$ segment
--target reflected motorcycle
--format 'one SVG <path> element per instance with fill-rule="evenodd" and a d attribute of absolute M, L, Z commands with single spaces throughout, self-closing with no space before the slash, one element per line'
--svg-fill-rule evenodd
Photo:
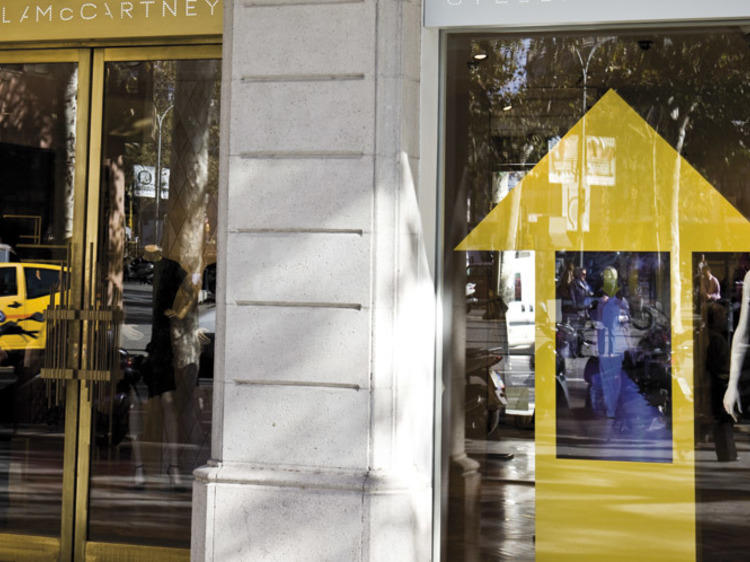
<path fill-rule="evenodd" d="M 154 264 L 141 257 L 138 257 L 126 262 L 124 268 L 125 280 L 130 281 L 135 281 L 148 284 L 152 284 L 154 275 Z"/>
<path fill-rule="evenodd" d="M 505 386 L 497 371 L 497 366 L 503 359 L 498 349 L 479 349 L 469 348 L 466 352 L 465 431 L 467 437 L 480 439 L 485 438 L 498 427 L 501 414 L 507 404 L 505 393 Z"/>

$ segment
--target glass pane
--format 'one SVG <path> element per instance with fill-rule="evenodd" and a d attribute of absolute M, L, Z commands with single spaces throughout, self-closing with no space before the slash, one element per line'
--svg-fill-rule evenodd
<path fill-rule="evenodd" d="M 555 348 L 557 363 L 556 374 L 559 385 L 556 394 L 557 458 L 661 462 L 672 462 L 671 393 L 671 323 L 670 319 L 669 254 L 644 252 L 557 252 L 556 257 L 557 270 L 556 289 L 557 318 Z"/>
<path fill-rule="evenodd" d="M 444 497 L 447 508 L 446 559 L 512 560 L 564 554 L 573 558 L 606 558 L 615 544 L 619 555 L 628 559 L 680 558 L 708 560 L 744 559 L 747 528 L 745 509 L 750 490 L 737 476 L 745 472 L 748 428 L 745 379 L 750 293 L 748 245 L 750 238 L 750 126 L 750 42 L 739 28 L 698 30 L 582 32 L 448 38 L 445 139 L 444 319 L 448 327 L 444 368 L 451 422 L 446 444 L 450 466 Z"/>
<path fill-rule="evenodd" d="M 72 63 L 0 65 L 0 224 L 0 394 L 0 531 L 59 536 L 60 522 L 65 407 L 60 393 L 51 392 L 39 375 L 46 344 L 44 312 L 50 303 L 50 292 L 55 293 L 58 303 L 63 264 L 67 262 L 67 245 L 73 235 L 73 196 L 75 167 L 77 66 Z M 40 291 L 24 273 L 28 266 L 45 280 L 45 289 Z"/>
<path fill-rule="evenodd" d="M 747 399 L 750 394 L 750 373 L 747 360 L 737 356 L 743 353 L 736 348 L 746 341 L 746 318 L 741 315 L 742 306 L 747 306 L 750 281 L 747 274 L 750 269 L 750 255 L 745 252 L 697 252 L 692 255 L 694 276 L 692 281 L 693 305 L 695 399 L 696 486 L 698 546 L 704 560 L 728 560 L 741 558 L 746 527 L 744 503 L 750 500 L 750 490 L 737 475 L 745 466 L 743 459 L 750 451 L 748 444 Z M 735 362 L 739 376 L 734 386 L 738 390 L 744 415 L 735 414 L 738 418 L 737 423 L 723 405 L 729 383 L 730 368 Z"/>
<path fill-rule="evenodd" d="M 94 397 L 89 515 L 89 540 L 190 547 L 192 471 L 209 458 L 215 319 L 216 215 L 220 62 L 215 60 L 168 60 L 108 63 L 105 68 L 105 84 L 100 225 L 98 260 L 100 276 L 97 281 L 102 303 L 122 305 L 125 315 L 119 339 L 121 369 L 112 385 L 103 385 Z"/>
<path fill-rule="evenodd" d="M 64 286 L 67 279 L 67 274 L 51 269 L 35 266 L 24 266 L 23 270 L 26 287 L 26 294 L 28 299 L 34 299 L 48 295 L 56 290 L 62 281 Z"/>

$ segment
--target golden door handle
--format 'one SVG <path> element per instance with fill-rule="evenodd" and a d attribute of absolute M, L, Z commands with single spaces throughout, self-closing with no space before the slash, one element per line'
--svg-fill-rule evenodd
<path fill-rule="evenodd" d="M 81 380 L 105 382 L 111 381 L 120 368 L 118 348 L 120 324 L 124 317 L 122 309 L 118 307 L 106 307 L 83 309 L 61 308 L 51 305 L 45 313 L 47 334 L 48 350 L 41 373 L 41 378 L 56 380 Z M 79 336 L 83 342 L 79 345 L 76 340 Z"/>

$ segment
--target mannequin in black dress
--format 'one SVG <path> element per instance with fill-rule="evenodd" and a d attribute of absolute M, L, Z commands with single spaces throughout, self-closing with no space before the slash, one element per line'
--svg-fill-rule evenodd
<path fill-rule="evenodd" d="M 148 388 L 149 398 L 159 398 L 162 411 L 166 441 L 167 471 L 171 487 L 178 488 L 182 485 L 178 464 L 178 430 L 175 397 L 176 384 L 174 369 L 174 359 L 170 329 L 170 317 L 177 292 L 185 277 L 185 273 L 177 262 L 162 257 L 159 246 L 146 246 L 146 258 L 154 263 L 154 271 L 152 301 L 152 331 L 151 340 L 147 347 L 148 357 L 143 375 Z M 141 487 L 146 483 L 141 449 L 139 440 L 131 437 L 133 443 L 135 467 L 134 483 L 137 487 Z"/>

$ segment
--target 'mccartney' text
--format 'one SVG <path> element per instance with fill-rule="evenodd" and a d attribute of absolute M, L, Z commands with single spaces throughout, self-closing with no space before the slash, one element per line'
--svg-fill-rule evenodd
<path fill-rule="evenodd" d="M 63 2 L 47 3 L 31 3 L 24 5 L 0 5 L 0 24 L 13 24 L 53 22 L 91 21 L 104 18 L 112 20 L 146 19 L 209 16 L 213 16 L 217 9 L 221 10 L 221 0 L 151 0 L 113 1 L 88 2 L 72 7 Z"/>

